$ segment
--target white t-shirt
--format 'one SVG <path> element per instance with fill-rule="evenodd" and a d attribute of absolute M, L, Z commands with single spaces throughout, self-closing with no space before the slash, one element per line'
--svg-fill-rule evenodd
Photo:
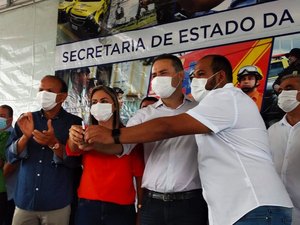
<path fill-rule="evenodd" d="M 276 123 L 270 127 L 268 131 L 269 135 L 269 139 L 271 150 L 272 155 L 276 170 L 284 184 L 290 196 L 294 206 L 293 212 L 293 216 L 292 225 L 300 225 L 300 121 L 292 127 L 287 121 L 285 116 L 282 120 Z"/>
<path fill-rule="evenodd" d="M 201 188 L 200 178 L 198 172 L 197 155 L 198 149 L 194 135 L 187 135 L 185 136 L 177 137 L 149 143 L 144 143 L 145 168 L 142 183 L 142 187 L 146 188 L 150 190 L 165 193 L 187 191 Z M 161 100 L 145 108 L 138 110 L 136 114 L 129 120 L 127 126 L 133 126 L 155 118 L 166 116 L 171 116 L 183 113 L 197 105 L 197 103 L 185 98 L 182 104 L 175 109 L 165 106 Z M 124 154 L 127 154 L 131 150 L 133 146 L 130 148 L 124 148 Z"/>
<path fill-rule="evenodd" d="M 198 156 L 199 171 L 203 189 L 203 194 L 209 209 L 209 219 L 210 225 L 231 225 L 237 221 L 244 215 L 250 211 L 260 206 L 269 205 L 277 206 L 292 207 L 292 204 L 284 186 L 274 168 L 269 150 L 267 131 L 256 105 L 251 98 L 250 98 L 239 89 L 233 87 L 233 84 L 226 84 L 223 88 L 217 89 L 212 91 L 194 108 L 186 112 L 191 116 L 199 121 L 214 132 L 202 135 L 196 135 L 196 140 L 199 147 Z"/>

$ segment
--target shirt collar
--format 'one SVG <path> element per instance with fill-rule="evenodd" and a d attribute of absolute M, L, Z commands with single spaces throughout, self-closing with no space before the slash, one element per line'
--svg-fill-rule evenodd
<path fill-rule="evenodd" d="M 6 129 L 5 130 L 5 131 L 12 132 L 13 131 L 13 127 L 11 126 Z"/>
<path fill-rule="evenodd" d="M 234 87 L 233 83 L 227 83 L 222 87 L 225 88 L 233 88 Z"/>
<path fill-rule="evenodd" d="M 296 127 L 297 124 L 297 127 L 300 123 L 300 122 L 297 123 L 293 126 L 288 122 L 286 118 L 287 114 L 286 113 L 283 117 L 278 123 L 282 126 Z"/>
<path fill-rule="evenodd" d="M 66 112 L 66 111 L 61 107 L 60 111 L 51 119 L 58 119 L 63 116 Z M 39 112 L 39 114 L 41 118 L 45 118 L 44 110 L 42 108 Z"/>
<path fill-rule="evenodd" d="M 163 106 L 167 107 L 160 98 L 156 103 L 153 104 L 154 108 L 159 108 L 159 107 Z M 177 107 L 178 108 L 179 108 L 186 102 L 192 102 L 192 100 L 187 96 L 185 94 L 183 100 L 182 104 Z"/>
<path fill-rule="evenodd" d="M 286 117 L 286 113 L 283 118 L 279 121 L 279 124 L 282 125 L 290 126 L 291 125 L 287 122 Z"/>

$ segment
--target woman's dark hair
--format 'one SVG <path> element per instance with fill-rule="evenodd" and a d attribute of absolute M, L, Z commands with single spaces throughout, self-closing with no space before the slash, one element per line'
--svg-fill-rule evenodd
<path fill-rule="evenodd" d="M 90 98 L 91 106 L 92 104 L 92 98 L 96 91 L 103 91 L 110 96 L 113 101 L 115 109 L 115 110 L 113 113 L 113 129 L 120 128 L 122 125 L 120 118 L 120 110 L 119 103 L 118 101 L 116 92 L 111 88 L 107 86 L 103 85 L 101 85 L 94 87 L 92 90 Z M 90 118 L 91 124 L 98 124 L 98 122 L 90 113 Z"/>

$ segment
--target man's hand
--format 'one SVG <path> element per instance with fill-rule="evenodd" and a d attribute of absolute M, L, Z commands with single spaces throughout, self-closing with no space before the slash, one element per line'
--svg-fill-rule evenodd
<path fill-rule="evenodd" d="M 22 114 L 19 118 L 18 117 L 17 123 L 23 134 L 27 139 L 30 139 L 34 130 L 34 124 L 32 114 L 31 112 L 30 112 Z"/>
<path fill-rule="evenodd" d="M 84 142 L 84 138 L 85 132 L 82 128 L 82 126 L 78 125 L 72 125 L 70 129 L 69 130 L 69 140 L 74 144 L 78 146 L 86 144 Z"/>
<path fill-rule="evenodd" d="M 112 136 L 112 130 L 107 128 L 100 125 L 90 125 L 92 126 L 88 126 L 85 132 L 84 138 L 86 143 L 91 144 L 114 144 L 114 140 Z"/>
<path fill-rule="evenodd" d="M 54 130 L 52 126 L 52 122 L 50 118 L 47 122 L 48 130 L 43 130 L 42 132 L 37 130 L 35 130 L 32 132 L 33 136 L 33 139 L 38 143 L 42 145 L 52 146 L 56 144 L 58 141 L 56 137 L 55 136 Z"/>

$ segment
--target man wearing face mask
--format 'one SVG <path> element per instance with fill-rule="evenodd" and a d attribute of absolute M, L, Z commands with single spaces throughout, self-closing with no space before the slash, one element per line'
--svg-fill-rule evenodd
<path fill-rule="evenodd" d="M 274 124 L 268 130 L 273 159 L 277 171 L 283 182 L 284 183 L 294 205 L 292 225 L 296 225 L 300 224 L 300 197 L 299 193 L 300 185 L 300 178 L 299 174 L 300 168 L 300 143 L 299 139 L 300 135 L 300 71 L 295 71 L 294 74 L 287 75 L 283 77 L 280 83 L 278 102 L 279 107 L 286 113 L 282 120 Z"/>
<path fill-rule="evenodd" d="M 3 175 L 5 179 L 5 183 L 7 194 L 7 205 L 6 210 L 0 209 L 0 212 L 3 212 L 2 216 L 5 216 L 5 223 L 3 224 L 11 224 L 14 211 L 15 207 L 14 200 L 14 193 L 17 181 L 18 167 L 18 163 L 12 164 L 10 163 L 6 160 L 3 167 Z M 10 106 L 6 105 L 1 105 L 0 108 L 0 125 L 1 145 L 0 143 L 2 155 L 4 153 L 3 150 L 5 150 L 5 155 L 7 160 L 7 153 L 8 155 L 7 148 L 6 148 L 11 142 L 13 130 L 12 124 L 13 120 L 13 110 Z M 6 134 L 6 140 L 4 144 L 2 138 L 3 138 L 2 134 Z M 0 218 L 0 224 L 2 224 L 1 221 L 2 221 Z"/>
<path fill-rule="evenodd" d="M 69 225 L 70 207 L 73 195 L 73 168 L 79 164 L 78 159 L 65 157 L 65 145 L 68 137 L 69 129 L 73 124 L 81 124 L 81 119 L 78 117 L 66 112 L 62 107 L 62 102 L 67 98 L 67 86 L 63 80 L 54 76 L 48 75 L 42 78 L 37 96 L 37 100 L 42 108 L 40 111 L 24 113 L 18 119 L 14 129 L 13 137 L 13 141 L 9 148 L 9 162 L 13 163 L 20 161 L 20 168 L 18 176 L 18 181 L 15 193 L 15 201 L 16 207 L 13 219 L 13 225 L 37 225 L 41 224 L 56 225 Z"/>
<path fill-rule="evenodd" d="M 11 190 L 9 190 L 6 187 L 7 180 L 5 178 L 5 169 L 7 164 L 6 159 L 6 146 L 10 143 L 11 135 L 13 129 L 12 125 L 13 117 L 13 111 L 11 107 L 7 105 L 0 105 L 0 213 L 0 224 L 2 225 L 8 218 L 8 214 L 10 213 L 9 208 L 9 201 L 7 200 L 11 200 Z"/>
<path fill-rule="evenodd" d="M 211 75 L 210 77 L 206 78 L 205 78 L 201 75 L 204 73 L 200 71 L 202 70 L 198 70 L 196 65 L 195 71 L 191 74 L 190 78 L 192 79 L 191 84 L 191 93 L 195 101 L 199 102 L 201 101 L 209 94 L 210 90 L 207 90 L 206 87 L 207 82 L 211 79 L 215 82 L 214 78 L 219 72 L 219 71 Z M 212 88 L 214 89 L 217 85 L 216 83 L 216 86 Z"/>
<path fill-rule="evenodd" d="M 144 196 L 143 204 L 139 206 L 141 209 L 141 225 L 173 224 L 188 225 L 207 225 L 207 207 L 202 195 L 201 185 L 198 171 L 197 170 L 197 147 L 194 135 L 190 135 L 154 142 L 144 143 L 145 169 L 141 186 L 146 189 Z M 197 103 L 190 100 L 182 94 L 182 81 L 184 77 L 183 67 L 180 59 L 173 55 L 165 54 L 157 57 L 153 62 L 152 67 L 152 90 L 160 97 L 159 101 L 140 110 L 129 120 L 127 126 L 132 126 L 158 117 L 175 115 L 185 112 L 194 107 Z M 135 145 L 133 145 L 127 151 L 125 145 L 123 154 L 128 154 Z"/>

